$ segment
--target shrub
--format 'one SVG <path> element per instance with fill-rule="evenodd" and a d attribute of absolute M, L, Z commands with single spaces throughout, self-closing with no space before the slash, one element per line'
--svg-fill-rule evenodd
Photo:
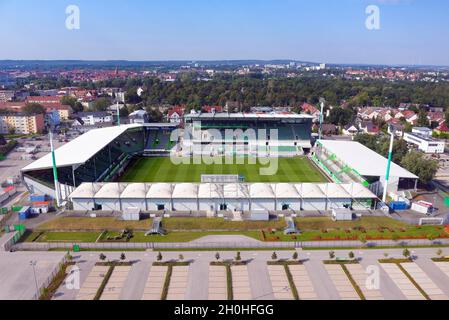
<path fill-rule="evenodd" d="M 220 254 L 217 252 L 215 255 L 215 259 L 218 261 L 220 258 Z"/>
<path fill-rule="evenodd" d="M 295 260 L 297 260 L 299 255 L 298 254 L 296 251 L 293 253 L 292 259 Z"/>
<path fill-rule="evenodd" d="M 124 261 L 125 260 L 126 260 L 125 252 L 124 254 L 123 252 L 120 256 L 120 260 Z"/>
<path fill-rule="evenodd" d="M 277 256 L 276 252 L 273 252 L 272 257 L 271 255 L 272 260 L 277 260 L 278 257 Z"/>
<path fill-rule="evenodd" d="M 237 261 L 241 261 L 241 253 L 239 252 L 237 252 L 235 259 Z"/>
<path fill-rule="evenodd" d="M 349 252 L 348 256 L 350 259 L 354 259 L 355 257 L 355 256 L 354 252 L 350 251 L 352 252 Z"/>
<path fill-rule="evenodd" d="M 161 253 L 160 251 L 157 256 L 157 261 L 161 261 L 163 258 L 162 254 Z"/>
<path fill-rule="evenodd" d="M 106 260 L 106 254 L 105 256 L 102 252 L 99 256 L 99 259 L 102 261 Z"/>
<path fill-rule="evenodd" d="M 334 259 L 335 257 L 335 252 L 334 251 L 330 251 L 329 254 L 330 259 Z"/>

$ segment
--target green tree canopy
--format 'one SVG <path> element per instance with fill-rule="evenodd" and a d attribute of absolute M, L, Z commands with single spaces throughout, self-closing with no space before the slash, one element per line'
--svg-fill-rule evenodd
<path fill-rule="evenodd" d="M 409 153 L 405 155 L 401 162 L 401 165 L 408 170 L 418 176 L 420 181 L 426 184 L 430 182 L 435 176 L 438 170 L 438 161 L 430 159 L 426 159 L 422 153 L 414 150 Z"/>

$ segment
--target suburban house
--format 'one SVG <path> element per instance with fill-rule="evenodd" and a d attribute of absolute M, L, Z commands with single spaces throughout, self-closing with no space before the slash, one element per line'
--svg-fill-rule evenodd
<path fill-rule="evenodd" d="M 137 110 L 133 112 L 128 116 L 129 123 L 134 124 L 140 124 L 149 123 L 149 117 L 148 113 L 144 110 Z"/>
<path fill-rule="evenodd" d="M 184 108 L 180 107 L 176 107 L 171 109 L 170 109 L 167 114 L 167 118 L 168 122 L 173 123 L 179 124 L 182 122 L 184 115 Z"/>
<path fill-rule="evenodd" d="M 349 136 L 353 136 L 357 135 L 359 131 L 357 127 L 355 125 L 351 124 L 349 124 L 344 127 L 342 131 L 343 135 Z"/>
<path fill-rule="evenodd" d="M 378 134 L 380 131 L 379 127 L 371 122 L 365 121 L 360 124 L 360 131 L 367 134 L 374 135 Z"/>
<path fill-rule="evenodd" d="M 316 122 L 319 121 L 321 112 L 314 106 L 308 103 L 304 103 L 301 107 L 301 109 L 303 112 L 308 114 L 314 117 L 314 121 Z"/>

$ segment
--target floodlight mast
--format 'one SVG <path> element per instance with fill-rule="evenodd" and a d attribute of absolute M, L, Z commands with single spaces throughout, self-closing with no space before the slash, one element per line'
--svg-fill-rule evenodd
<path fill-rule="evenodd" d="M 118 100 L 117 98 L 116 103 L 116 107 L 118 126 L 120 126 L 120 110 Z"/>
<path fill-rule="evenodd" d="M 51 152 L 52 162 L 54 180 L 55 192 L 55 198 L 57 206 L 58 207 L 60 207 L 60 186 L 58 180 L 58 176 L 56 162 L 54 149 L 53 140 L 53 134 L 51 126 L 49 129 L 49 135 Z"/>
<path fill-rule="evenodd" d="M 387 199 L 388 185 L 390 174 L 392 158 L 395 131 L 393 127 L 391 125 L 390 128 L 390 143 L 388 157 L 387 168 L 384 186 L 383 196 L 382 201 L 385 203 Z"/>
<path fill-rule="evenodd" d="M 324 112 L 325 100 L 324 98 L 320 98 L 321 111 L 320 114 L 319 132 L 319 140 L 323 139 L 322 138 L 322 128 L 324 117 Z"/>

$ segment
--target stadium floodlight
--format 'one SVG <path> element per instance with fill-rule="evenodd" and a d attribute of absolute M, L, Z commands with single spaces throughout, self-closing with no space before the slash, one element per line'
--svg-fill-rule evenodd
<path fill-rule="evenodd" d="M 118 99 L 116 99 L 116 107 L 118 126 L 120 126 L 120 111 Z"/>
<path fill-rule="evenodd" d="M 53 171 L 54 180 L 55 192 L 55 198 L 57 205 L 57 207 L 60 207 L 60 189 L 58 180 L 58 176 L 56 162 L 54 147 L 53 142 L 53 134 L 52 129 L 50 126 L 49 133 L 50 145 L 52 161 Z"/>
<path fill-rule="evenodd" d="M 324 117 L 324 108 L 326 100 L 324 98 L 320 98 L 319 101 L 320 101 L 321 109 L 320 115 L 319 132 L 319 140 L 323 139 L 322 138 L 322 128 Z"/>
<path fill-rule="evenodd" d="M 393 148 L 394 142 L 395 129 L 391 126 L 389 127 L 390 135 L 390 144 L 389 149 L 387 166 L 384 187 L 383 196 L 382 201 L 385 203 L 387 199 L 388 184 L 390 176 L 390 172 L 392 159 Z"/>

